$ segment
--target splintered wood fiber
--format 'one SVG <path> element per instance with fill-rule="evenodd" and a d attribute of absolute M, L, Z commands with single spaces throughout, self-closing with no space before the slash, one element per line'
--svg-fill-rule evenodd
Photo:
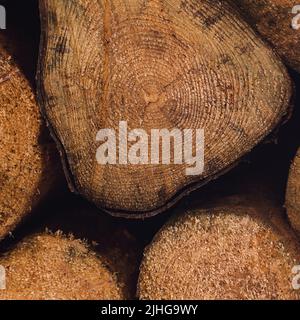
<path fill-rule="evenodd" d="M 64 236 L 60 233 L 53 234 L 45 233 L 30 237 L 21 242 L 16 248 L 7 254 L 0 258 L 0 264 L 6 269 L 6 290 L 0 290 L 0 300 L 53 300 L 98 300 L 107 299 L 117 300 L 126 298 L 123 294 L 122 284 L 118 282 L 117 275 L 110 270 L 103 261 L 102 257 L 91 251 L 85 243 L 80 240 Z"/>
<path fill-rule="evenodd" d="M 286 206 L 287 212 L 292 226 L 300 237 L 300 148 L 293 162 L 290 169 L 289 179 L 287 187 Z"/>
<path fill-rule="evenodd" d="M 300 299 L 300 292 L 292 289 L 293 274 L 291 269 L 300 262 L 300 252 L 298 242 L 285 229 L 284 224 L 275 225 L 266 219 L 262 218 L 260 210 L 248 207 L 225 207 L 215 209 L 201 210 L 188 213 L 169 223 L 157 236 L 145 253 L 139 281 L 139 295 L 141 299 L 255 299 Z M 270 213 L 264 209 L 266 216 Z"/>
<path fill-rule="evenodd" d="M 0 151 L 0 239 L 13 229 L 18 222 L 31 211 L 37 203 L 51 188 L 57 180 L 58 170 L 55 147 L 47 135 L 32 88 L 20 69 L 13 59 L 7 52 L 5 46 L 8 40 L 0 37 L 0 142 L 1 146 Z"/>

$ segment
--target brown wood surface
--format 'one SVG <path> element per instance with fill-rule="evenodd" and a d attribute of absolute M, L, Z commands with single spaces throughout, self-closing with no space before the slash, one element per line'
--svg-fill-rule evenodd
<path fill-rule="evenodd" d="M 300 150 L 299 150 L 291 166 L 287 188 L 286 203 L 287 212 L 291 223 L 295 230 L 297 231 L 298 235 L 300 235 Z"/>
<path fill-rule="evenodd" d="M 46 129 L 45 123 L 43 122 L 33 89 L 12 54 L 16 52 L 19 46 L 13 37 L 8 36 L 3 30 L 0 35 L 0 148 L 0 240 L 12 232 L 22 219 L 26 217 L 49 192 L 57 187 L 62 179 L 61 171 L 55 145 Z"/>
<path fill-rule="evenodd" d="M 292 288 L 293 275 L 292 270 L 297 264 L 299 260 L 299 243 L 288 225 L 280 207 L 275 207 L 267 203 L 246 201 L 238 196 L 224 201 L 222 205 L 218 204 L 182 212 L 170 221 L 155 237 L 151 245 L 146 249 L 141 267 L 138 289 L 139 298 L 147 300 L 263 300 L 299 300 L 300 292 Z"/>
<path fill-rule="evenodd" d="M 52 0 L 40 0 L 42 35 L 38 78 L 40 105 L 60 149 L 71 188 L 79 193 L 101 208 L 115 215 L 130 217 L 147 217 L 161 212 L 173 204 L 184 195 L 227 170 L 261 141 L 279 124 L 288 111 L 291 94 L 291 84 L 285 68 L 273 52 L 240 17 L 234 9 L 225 2 L 206 0 L 201 1 L 117 0 L 74 0 L 70 1 Z M 109 128 L 117 129 L 120 121 L 127 121 L 129 129 L 142 128 L 148 132 L 152 129 L 205 129 L 205 172 L 200 176 L 186 176 L 185 165 L 123 165 L 100 166 L 95 159 L 98 146 L 96 135 L 100 129 Z"/>
<path fill-rule="evenodd" d="M 299 0 L 259 0 L 261 1 L 253 0 L 230 0 L 240 8 L 241 8 L 246 19 L 262 36 L 265 39 L 270 43 L 292 68 L 300 72 L 300 29 L 296 29 L 292 28 L 292 23 L 300 13 L 300 9 L 297 15 L 291 11 L 295 6 L 300 5 Z M 300 24 L 300 19 L 298 19 L 298 23 Z"/>

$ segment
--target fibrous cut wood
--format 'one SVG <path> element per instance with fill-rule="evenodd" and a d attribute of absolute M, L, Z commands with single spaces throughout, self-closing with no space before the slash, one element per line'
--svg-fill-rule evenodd
<path fill-rule="evenodd" d="M 298 0 L 230 0 L 232 2 L 242 9 L 246 18 L 253 27 L 271 44 L 290 66 L 300 72 L 300 4 Z"/>
<path fill-rule="evenodd" d="M 203 299 L 207 300 L 220 299 L 240 299 L 244 300 L 253 299 L 300 299 L 300 292 L 293 289 L 293 281 L 297 280 L 292 271 L 299 262 L 300 255 L 299 244 L 276 209 L 259 206 L 243 206 L 229 205 L 191 211 L 174 219 L 162 229 L 145 252 L 139 280 L 139 298 L 144 299 Z"/>
<path fill-rule="evenodd" d="M 286 203 L 286 207 L 290 222 L 300 237 L 300 150 L 299 150 L 291 166 L 290 171 L 288 184 L 287 188 Z"/>
<path fill-rule="evenodd" d="M 6 290 L 0 290 L 0 300 L 7 300 L 105 300 L 118 300 L 125 299 L 120 285 L 115 274 L 107 267 L 103 261 L 102 257 L 94 253 L 85 243 L 80 240 L 65 236 L 60 233 L 53 234 L 47 233 L 42 233 L 27 238 L 20 243 L 10 252 L 0 258 L 0 265 L 4 268 L 6 276 Z"/>
<path fill-rule="evenodd" d="M 59 146 L 63 150 L 65 166 L 71 188 L 110 213 L 128 217 L 146 217 L 159 213 L 169 207 L 184 195 L 219 175 L 246 154 L 277 126 L 287 112 L 291 93 L 291 83 L 284 67 L 276 56 L 226 2 L 205 0 L 201 1 L 118 0 L 106 1 L 93 0 L 83 1 L 40 0 L 42 27 L 42 38 L 40 54 L 39 83 L 40 104 Z M 145 129 L 149 136 L 152 129 L 204 129 L 205 141 L 205 168 L 202 174 L 195 176 L 186 175 L 187 164 L 99 165 L 96 160 L 96 153 L 100 143 L 96 141 L 97 132 L 102 129 L 114 129 L 118 135 L 119 121 L 127 121 L 128 131 L 137 128 Z"/>
<path fill-rule="evenodd" d="M 9 46 L 12 47 L 13 39 L 9 39 L 1 33 L 0 41 L 0 146 L 0 239 L 9 233 L 37 204 L 56 184 L 59 179 L 57 178 L 59 170 L 58 159 L 56 155 L 56 148 L 47 132 L 44 124 L 32 89 L 28 81 L 14 60 L 8 53 L 5 47 Z"/>
<path fill-rule="evenodd" d="M 54 233 L 60 231 L 66 234 L 71 234 L 78 239 L 84 239 L 93 244 L 93 250 L 100 255 L 103 263 L 115 274 L 124 297 L 131 299 L 135 298 L 136 294 L 136 286 L 140 262 L 143 250 L 143 246 L 138 242 L 131 229 L 123 220 L 120 221 L 108 215 L 100 214 L 97 208 L 79 198 L 73 196 L 69 198 L 65 197 L 53 207 L 48 210 L 43 212 L 43 221 L 34 221 L 37 226 L 36 232 L 40 232 L 46 229 Z"/>

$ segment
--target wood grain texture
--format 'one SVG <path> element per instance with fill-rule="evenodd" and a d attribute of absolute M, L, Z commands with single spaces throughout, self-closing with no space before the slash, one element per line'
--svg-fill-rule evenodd
<path fill-rule="evenodd" d="M 300 293 L 292 288 L 293 273 L 292 268 L 299 263 L 299 244 L 286 224 L 280 209 L 248 202 L 247 205 L 233 205 L 229 203 L 222 206 L 215 205 L 209 208 L 201 208 L 179 215 L 172 220 L 158 233 L 150 246 L 146 249 L 141 269 L 138 290 L 140 299 L 151 300 L 277 300 L 300 300 Z"/>
<path fill-rule="evenodd" d="M 30 213 L 45 196 L 58 186 L 62 176 L 59 159 L 55 145 L 46 129 L 45 123 L 43 122 L 33 89 L 14 58 L 8 52 L 7 48 L 9 47 L 9 52 L 15 52 L 16 46 L 15 39 L 7 36 L 3 31 L 0 36 L 0 146 L 0 239 L 4 238 L 8 233 L 13 231 L 17 224 Z"/>
<path fill-rule="evenodd" d="M 105 257 L 97 254 L 84 242 L 69 236 L 65 236 L 61 233 L 52 234 L 44 232 L 26 238 L 13 249 L 0 258 L 0 264 L 6 269 L 6 282 L 7 290 L 0 290 L 0 299 L 3 300 L 107 300 L 124 300 L 128 297 L 123 293 L 123 283 L 119 282 L 116 276 L 105 263 Z"/>
<path fill-rule="evenodd" d="M 64 197 L 50 208 L 43 211 L 42 220 L 34 220 L 36 227 L 26 232 L 26 235 L 34 233 L 42 233 L 46 230 L 50 230 L 52 233 L 61 232 L 66 235 L 72 234 L 77 239 L 85 239 L 92 247 L 93 251 L 101 257 L 101 260 L 115 276 L 123 295 L 127 299 L 134 299 L 136 296 L 136 286 L 140 262 L 143 250 L 143 245 L 137 239 L 129 226 L 131 220 L 126 223 L 123 219 L 119 220 L 105 214 L 100 214 L 99 210 L 94 206 L 81 198 L 71 195 L 70 198 Z"/>
<path fill-rule="evenodd" d="M 157 214 L 174 204 L 181 197 L 219 175 L 232 166 L 273 130 L 287 113 L 291 94 L 291 83 L 284 67 L 276 56 L 226 2 L 205 0 L 201 1 L 117 0 L 106 1 L 98 0 L 40 0 L 42 35 L 38 78 L 40 105 L 61 151 L 71 189 L 78 192 L 101 208 L 115 215 L 130 217 L 145 217 Z M 202 176 L 186 176 L 186 165 L 98 165 L 95 155 L 99 145 L 96 141 L 96 134 L 100 129 L 109 128 L 117 129 L 120 121 L 128 121 L 129 130 L 141 128 L 148 132 L 152 129 L 205 129 L 205 170 Z"/>
<path fill-rule="evenodd" d="M 245 17 L 254 28 L 272 45 L 281 56 L 291 67 L 300 72 L 300 29 L 296 30 L 292 28 L 292 21 L 296 18 L 296 14 L 291 11 L 296 5 L 300 5 L 299 0 L 263 0 L 259 1 L 255 0 L 229 0 L 242 9 Z"/>
<path fill-rule="evenodd" d="M 299 150 L 291 166 L 290 171 L 288 183 L 287 187 L 286 204 L 287 211 L 291 224 L 300 237 L 300 150 Z"/>

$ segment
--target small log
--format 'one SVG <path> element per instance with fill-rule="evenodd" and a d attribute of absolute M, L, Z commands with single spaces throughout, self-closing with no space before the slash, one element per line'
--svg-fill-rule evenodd
<path fill-rule="evenodd" d="M 119 221 L 109 215 L 103 214 L 95 207 L 87 202 L 72 195 L 69 197 L 64 196 L 49 208 L 43 209 L 43 214 L 39 214 L 40 219 L 30 221 L 31 229 L 25 228 L 25 234 L 36 232 L 42 232 L 46 229 L 54 233 L 61 231 L 65 234 L 71 234 L 78 239 L 85 239 L 88 243 L 93 244 L 93 251 L 100 255 L 102 260 L 116 276 L 122 288 L 123 296 L 129 299 L 135 298 L 136 294 L 136 286 L 141 258 L 143 250 L 143 246 L 133 233 L 134 229 L 131 227 L 131 223 L 123 220 Z"/>
<path fill-rule="evenodd" d="M 60 233 L 53 234 L 47 233 L 41 233 L 25 239 L 14 249 L 0 258 L 0 264 L 6 272 L 6 290 L 0 290 L 0 300 L 121 300 L 125 299 L 122 289 L 122 284 L 118 282 L 116 275 L 106 266 L 101 256 L 96 254 L 83 242 L 70 236 L 67 237 Z"/>

